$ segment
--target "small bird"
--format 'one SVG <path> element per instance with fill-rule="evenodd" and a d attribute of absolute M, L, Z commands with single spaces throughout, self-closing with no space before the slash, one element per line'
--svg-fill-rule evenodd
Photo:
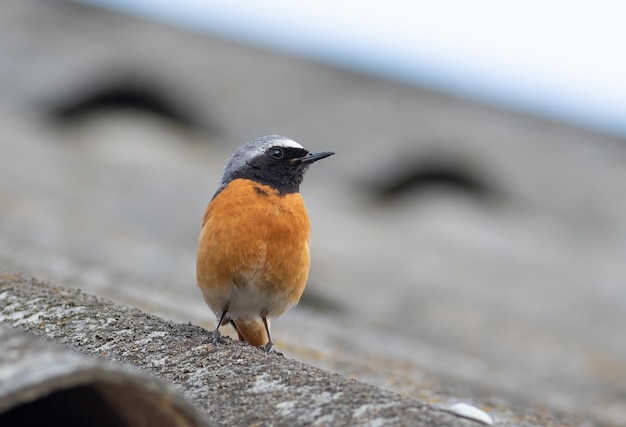
<path fill-rule="evenodd" d="M 311 153 L 294 140 L 275 135 L 268 135 L 251 141 L 240 147 L 227 162 L 218 188 L 205 211 L 198 246 L 196 271 L 198 285 L 206 302 L 218 319 L 213 342 L 220 342 L 219 327 L 228 323 L 234 327 L 240 340 L 270 352 L 276 352 L 270 333 L 269 318 L 277 318 L 299 302 L 307 281 L 310 264 L 309 246 L 310 230 L 309 218 L 299 191 L 305 172 L 312 163 L 335 154 L 329 151 Z"/>

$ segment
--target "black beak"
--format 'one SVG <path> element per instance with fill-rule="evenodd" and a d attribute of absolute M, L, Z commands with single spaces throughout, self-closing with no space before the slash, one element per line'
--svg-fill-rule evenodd
<path fill-rule="evenodd" d="M 314 162 L 333 155 L 336 153 L 329 151 L 325 151 L 321 152 L 309 153 L 305 156 L 297 159 L 302 163 L 312 163 Z"/>

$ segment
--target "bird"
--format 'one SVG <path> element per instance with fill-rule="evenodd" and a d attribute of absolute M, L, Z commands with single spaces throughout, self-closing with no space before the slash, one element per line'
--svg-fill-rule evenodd
<path fill-rule="evenodd" d="M 239 147 L 226 163 L 221 180 L 202 217 L 202 226 L 198 242 L 196 265 L 197 284 L 205 301 L 216 317 L 216 326 L 213 336 L 213 344 L 224 342 L 219 331 L 220 326 L 230 323 L 237 333 L 239 340 L 266 351 L 281 354 L 276 350 L 271 337 L 269 319 L 279 317 L 299 302 L 308 278 L 310 264 L 309 241 L 311 232 L 309 217 L 299 190 L 306 171 L 313 163 L 336 154 L 330 151 L 310 152 L 300 144 L 284 136 L 266 135 L 255 139 Z"/>

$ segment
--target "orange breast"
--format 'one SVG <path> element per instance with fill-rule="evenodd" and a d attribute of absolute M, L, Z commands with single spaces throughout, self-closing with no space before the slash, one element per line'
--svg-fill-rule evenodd
<path fill-rule="evenodd" d="M 198 247 L 197 268 L 198 285 L 214 312 L 224 310 L 229 298 L 234 298 L 232 288 L 244 289 L 252 286 L 256 292 L 265 296 L 269 299 L 280 300 L 277 305 L 286 305 L 276 313 L 253 313 L 257 315 L 279 315 L 298 302 L 306 284 L 310 262 L 308 245 L 310 234 L 309 219 L 301 196 L 297 192 L 281 196 L 272 188 L 249 180 L 239 179 L 233 181 L 211 201 L 206 210 Z"/>

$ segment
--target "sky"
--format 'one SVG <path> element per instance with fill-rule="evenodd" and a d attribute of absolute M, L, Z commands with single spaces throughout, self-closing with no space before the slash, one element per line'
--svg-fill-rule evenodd
<path fill-rule="evenodd" d="M 196 30 L 253 44 L 402 82 L 423 86 L 491 104 L 538 115 L 620 136 L 626 137 L 626 3 L 620 0 L 583 1 L 579 0 L 471 0 L 388 0 L 384 1 L 290 0 L 79 0 L 183 26 Z"/>

